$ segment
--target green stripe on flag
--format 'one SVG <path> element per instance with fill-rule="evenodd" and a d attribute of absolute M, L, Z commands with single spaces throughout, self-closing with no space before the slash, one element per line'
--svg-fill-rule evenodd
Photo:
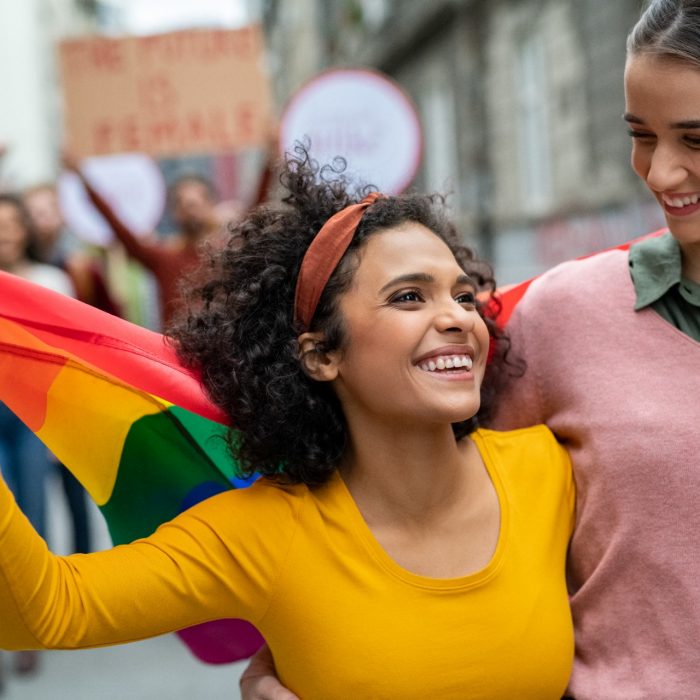
<path fill-rule="evenodd" d="M 209 484 L 214 491 L 233 488 L 229 476 L 234 470 L 231 458 L 225 455 L 225 442 L 216 435 L 223 435 L 225 427 L 179 408 L 172 407 L 160 413 L 139 418 L 131 427 L 124 442 L 115 485 L 110 499 L 101 509 L 115 544 L 127 542 L 149 535 L 162 523 L 173 518 L 182 510 L 183 504 L 194 490 Z"/>

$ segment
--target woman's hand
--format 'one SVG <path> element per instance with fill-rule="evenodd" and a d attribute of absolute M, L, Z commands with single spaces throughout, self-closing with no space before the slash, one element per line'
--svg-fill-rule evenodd
<path fill-rule="evenodd" d="M 268 646 L 263 646 L 252 658 L 247 668 L 241 677 L 239 682 L 242 700 L 300 700 L 297 696 L 282 686 L 277 678 L 273 658 Z"/>

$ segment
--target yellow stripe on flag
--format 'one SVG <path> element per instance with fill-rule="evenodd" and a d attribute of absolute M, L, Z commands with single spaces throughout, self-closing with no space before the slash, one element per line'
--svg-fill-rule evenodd
<path fill-rule="evenodd" d="M 50 388 L 44 425 L 37 434 L 50 448 L 59 460 L 70 465 L 71 472 L 79 479 L 99 507 L 109 502 L 116 480 L 124 442 L 133 423 L 143 416 L 155 414 L 168 408 L 169 403 L 80 366 L 69 359 Z"/>

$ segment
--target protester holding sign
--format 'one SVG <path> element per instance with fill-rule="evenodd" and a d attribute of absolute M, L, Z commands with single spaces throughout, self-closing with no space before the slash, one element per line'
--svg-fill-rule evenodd
<path fill-rule="evenodd" d="M 217 197 L 212 183 L 198 175 L 185 175 L 170 185 L 168 196 L 168 202 L 172 217 L 179 229 L 178 234 L 159 241 L 154 236 L 143 238 L 131 231 L 106 200 L 91 184 L 73 157 L 67 154 L 64 158 L 64 165 L 78 175 L 90 199 L 128 253 L 132 257 L 154 274 L 158 287 L 162 324 L 167 327 L 178 307 L 180 297 L 179 282 L 198 265 L 202 246 L 207 242 L 213 242 L 218 237 L 222 237 L 224 227 L 217 212 Z M 268 159 L 252 206 L 257 206 L 267 198 L 273 165 L 272 161 Z"/>
<path fill-rule="evenodd" d="M 568 456 L 544 426 L 504 434 L 477 429 L 476 413 L 490 410 L 489 393 L 481 390 L 488 357 L 493 377 L 509 369 L 507 337 L 483 314 L 476 290 L 494 288 L 489 269 L 460 244 L 431 196 L 348 195 L 343 177 L 321 180 L 303 152 L 289 160 L 282 179 L 288 190 L 283 205 L 255 210 L 237 228 L 229 245 L 216 256 L 209 277 L 192 293 L 192 307 L 173 332 L 184 363 L 199 370 L 208 393 L 240 431 L 230 434 L 239 465 L 264 476 L 250 488 L 228 491 L 197 504 L 151 536 L 106 552 L 67 558 L 53 557 L 17 510 L 2 483 L 0 489 L 0 645 L 74 648 L 130 641 L 218 618 L 241 617 L 255 624 L 273 647 L 283 679 L 305 698 L 381 697 L 463 699 L 465 687 L 473 698 L 560 698 L 569 677 L 573 648 L 563 561 L 573 522 L 573 487 Z"/>
<path fill-rule="evenodd" d="M 515 351 L 527 361 L 525 376 L 514 380 L 499 400 L 498 428 L 509 428 L 545 422 L 571 453 L 577 485 L 577 522 L 568 561 L 577 654 L 568 693 L 577 700 L 632 698 L 696 700 L 700 686 L 700 666 L 697 662 L 700 624 L 700 512 L 698 508 L 700 436 L 700 195 L 700 4 L 692 0 L 653 0 L 629 37 L 625 82 L 627 119 L 633 140 L 632 165 L 664 210 L 670 233 L 635 244 L 628 253 L 617 250 L 557 267 L 534 282 L 516 308 L 509 326 Z M 295 697 L 277 684 L 270 655 L 258 658 L 241 680 L 245 700 L 290 700 Z M 391 659 L 384 657 L 383 670 L 391 675 Z"/>
<path fill-rule="evenodd" d="M 162 324 L 167 326 L 178 306 L 179 294 L 178 284 L 181 279 L 198 265 L 201 246 L 221 233 L 221 225 L 216 214 L 216 196 L 212 183 L 199 176 L 186 176 L 173 183 L 169 191 L 168 201 L 172 216 L 179 228 L 178 234 L 161 241 L 153 236 L 144 238 L 131 231 L 106 200 L 90 183 L 71 156 L 65 156 L 64 165 L 78 175 L 90 199 L 107 223 L 128 254 L 154 274 L 158 289 Z"/>

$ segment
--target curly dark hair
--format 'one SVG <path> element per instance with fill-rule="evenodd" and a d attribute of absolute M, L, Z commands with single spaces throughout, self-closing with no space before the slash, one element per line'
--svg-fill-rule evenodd
<path fill-rule="evenodd" d="M 188 282 L 185 292 L 186 306 L 169 332 L 185 365 L 199 371 L 207 394 L 231 419 L 229 444 L 242 476 L 255 472 L 290 483 L 304 483 L 312 487 L 324 483 L 338 466 L 347 443 L 346 424 L 341 406 L 327 383 L 311 380 L 302 369 L 297 339 L 301 331 L 294 319 L 293 306 L 297 276 L 304 255 L 316 233 L 332 215 L 365 196 L 373 187 L 351 187 L 342 158 L 322 168 L 309 157 L 307 146 L 297 145 L 293 154 L 287 154 L 280 180 L 287 192 L 282 205 L 258 207 L 233 228 L 225 249 L 211 252 L 199 273 L 199 283 Z M 358 261 L 357 252 L 374 232 L 411 221 L 424 225 L 446 242 L 460 265 L 490 298 L 495 286 L 491 268 L 461 243 L 444 214 L 444 197 L 437 195 L 406 194 L 378 199 L 364 214 L 352 242 L 330 280 L 320 300 L 310 330 L 322 330 L 325 340 L 319 350 L 329 352 L 343 346 L 346 335 L 337 300 L 351 284 Z M 491 338 L 491 359 L 482 390 L 482 403 L 478 416 L 452 426 L 458 439 L 470 433 L 491 410 L 499 369 L 507 359 L 509 339 L 485 313 L 481 300 L 477 306 L 488 327 Z"/>

